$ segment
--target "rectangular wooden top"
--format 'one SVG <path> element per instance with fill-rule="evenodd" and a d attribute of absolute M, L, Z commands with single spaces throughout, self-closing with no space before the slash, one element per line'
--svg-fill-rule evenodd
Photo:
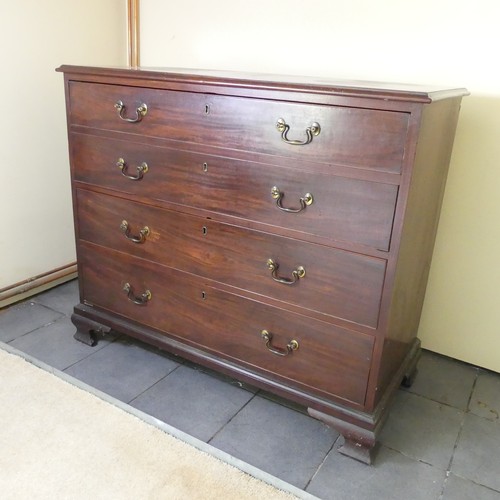
<path fill-rule="evenodd" d="M 470 93 L 464 88 L 457 88 L 440 86 L 417 85 L 401 83 L 392 83 L 352 80 L 346 80 L 300 76 L 289 76 L 257 73 L 179 68 L 90 67 L 84 66 L 63 65 L 55 70 L 78 77 L 89 76 L 118 78 L 139 79 L 143 81 L 172 82 L 196 85 L 267 89 L 281 91 L 295 91 L 322 94 L 355 97 L 367 97 L 388 100 L 400 100 L 427 103 L 447 98 L 464 96 Z"/>

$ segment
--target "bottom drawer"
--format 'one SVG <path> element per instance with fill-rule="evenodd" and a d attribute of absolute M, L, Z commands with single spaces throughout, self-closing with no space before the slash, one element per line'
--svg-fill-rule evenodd
<path fill-rule="evenodd" d="M 287 385 L 315 394 L 348 400 L 360 405 L 364 403 L 373 347 L 373 337 L 344 329 L 231 293 L 213 287 L 201 278 L 92 244 L 79 243 L 80 278 L 83 284 L 83 300 L 87 303 L 117 314 L 165 333 L 182 341 Z M 268 332 L 267 338 L 263 336 L 263 330 Z"/>

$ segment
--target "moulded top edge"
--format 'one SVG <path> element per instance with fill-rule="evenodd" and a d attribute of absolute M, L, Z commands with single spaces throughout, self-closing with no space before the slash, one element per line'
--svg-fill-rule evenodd
<path fill-rule="evenodd" d="M 268 89 L 284 91 L 295 91 L 360 97 L 367 96 L 374 98 L 393 100 L 403 100 L 426 103 L 446 98 L 466 96 L 470 93 L 464 88 L 455 88 L 440 86 L 436 86 L 353 80 L 323 78 L 293 75 L 277 75 L 273 74 L 182 68 L 124 67 L 94 67 L 70 65 L 61 65 L 56 71 L 74 75 L 102 76 L 169 82 L 173 82 L 215 86 Z"/>

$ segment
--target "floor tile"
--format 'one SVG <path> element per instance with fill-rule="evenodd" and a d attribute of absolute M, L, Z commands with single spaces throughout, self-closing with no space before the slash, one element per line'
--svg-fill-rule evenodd
<path fill-rule="evenodd" d="M 101 340 L 97 347 L 91 347 L 74 339 L 75 328 L 68 317 L 63 317 L 54 323 L 36 330 L 12 341 L 10 345 L 60 370 L 63 370 L 107 345 L 114 338 L 111 336 L 106 337 L 110 340 Z"/>
<path fill-rule="evenodd" d="M 427 351 L 423 351 L 418 366 L 418 374 L 412 386 L 409 391 L 426 397 L 435 401 L 455 407 L 462 410 L 466 410 L 478 369 L 469 365 Z"/>
<path fill-rule="evenodd" d="M 451 470 L 454 474 L 490 488 L 500 491 L 500 423 L 498 420 L 492 421 L 469 413 L 466 416 L 464 424 L 453 460 Z"/>
<path fill-rule="evenodd" d="M 232 385 L 241 389 L 244 389 L 253 393 L 255 393 L 259 390 L 256 387 L 245 382 L 240 381 L 229 376 L 198 364 L 194 362 L 187 360 L 183 360 L 182 364 L 195 370 L 209 375 L 218 379 L 228 384 Z M 179 359 L 183 359 L 180 356 Z"/>
<path fill-rule="evenodd" d="M 300 488 L 304 488 L 338 437 L 337 433 L 320 422 L 305 415 L 261 397 L 257 396 L 240 411 L 210 442 L 213 446 L 272 474 Z"/>
<path fill-rule="evenodd" d="M 44 306 L 31 301 L 27 301 L 9 307 L 4 309 L 0 310 L 0 341 L 9 342 L 26 334 L 36 329 L 54 322 L 58 319 L 62 317 L 61 313 L 52 310 Z"/>
<path fill-rule="evenodd" d="M 328 456 L 316 475 L 308 486 L 306 491 L 324 500 L 399 500 L 405 499 L 418 500 L 437 500 L 440 496 L 445 477 L 445 472 L 436 468 L 404 456 L 397 452 L 381 446 L 378 451 L 373 466 L 368 466 L 344 456 L 333 450 Z"/>
<path fill-rule="evenodd" d="M 78 280 L 73 280 L 41 293 L 33 297 L 33 301 L 46 306 L 67 316 L 72 316 L 74 306 L 79 303 L 79 297 Z"/>
<path fill-rule="evenodd" d="M 253 392 L 237 387 L 210 375 L 187 366 L 179 366 L 177 369 L 131 402 L 131 406 L 141 410 L 203 441 L 207 441 L 216 433 L 254 396 Z"/>
<path fill-rule="evenodd" d="M 391 449 L 396 450 L 410 457 L 438 467 L 444 470 L 448 467 L 465 413 L 459 410 L 404 391 L 398 391 L 386 423 L 380 435 L 380 442 Z"/>
<path fill-rule="evenodd" d="M 469 409 L 471 413 L 492 420 L 498 420 L 500 415 L 500 374 L 493 373 L 481 370 L 478 377 L 472 396 Z"/>
<path fill-rule="evenodd" d="M 489 489 L 485 487 L 463 479 L 450 474 L 450 477 L 447 479 L 442 500 L 500 500 L 500 492 Z"/>
<path fill-rule="evenodd" d="M 124 402 L 130 401 L 152 386 L 180 365 L 179 363 L 155 350 L 147 347 L 142 343 L 122 337 L 109 344 L 81 361 L 66 369 L 66 373 Z"/>

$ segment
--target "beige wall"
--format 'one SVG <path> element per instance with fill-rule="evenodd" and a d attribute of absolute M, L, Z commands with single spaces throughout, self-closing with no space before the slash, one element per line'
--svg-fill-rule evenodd
<path fill-rule="evenodd" d="M 473 95 L 464 99 L 419 335 L 426 348 L 500 372 L 500 167 L 500 78 L 497 52 L 500 45 L 500 3 L 496 0 L 421 0 L 412 2 L 397 0 L 288 0 L 284 2 L 265 0 L 185 0 L 173 3 L 160 0 L 141 0 L 141 63 L 145 66 L 169 66 L 224 69 L 462 86 L 466 86 Z"/>
<path fill-rule="evenodd" d="M 75 260 L 72 212 L 67 145 L 63 77 L 54 71 L 61 63 L 107 65 L 126 64 L 126 0 L 24 0 L 14 1 L 0 0 L 0 17 L 2 24 L 0 31 L 1 61 L 0 94 L 1 98 L 0 139 L 0 289 L 69 264 Z"/>

